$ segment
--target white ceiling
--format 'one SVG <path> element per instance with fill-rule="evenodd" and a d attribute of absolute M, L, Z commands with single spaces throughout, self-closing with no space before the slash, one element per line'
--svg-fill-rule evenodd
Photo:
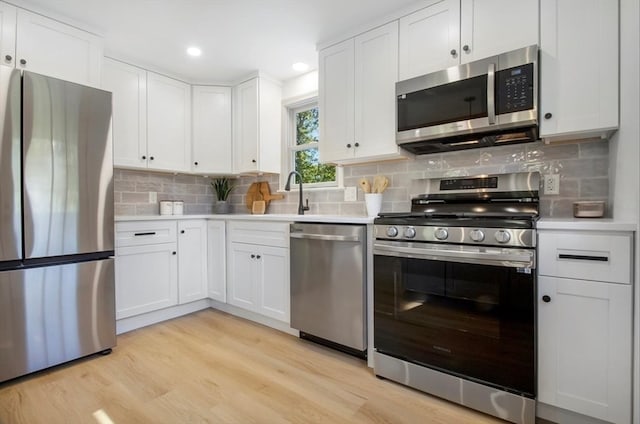
<path fill-rule="evenodd" d="M 259 69 L 283 81 L 301 73 L 292 70 L 291 65 L 296 62 L 307 62 L 313 69 L 317 68 L 316 43 L 332 39 L 383 17 L 416 2 L 416 0 L 8 0 L 18 5 L 88 29 L 103 36 L 106 55 L 184 79 L 189 82 L 231 82 Z M 197 45 L 204 51 L 200 58 L 187 57 L 185 50 L 190 45 Z"/>

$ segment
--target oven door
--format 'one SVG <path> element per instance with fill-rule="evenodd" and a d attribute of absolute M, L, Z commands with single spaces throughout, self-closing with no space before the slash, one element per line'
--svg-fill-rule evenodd
<path fill-rule="evenodd" d="M 381 353 L 529 397 L 535 397 L 535 330 L 534 326 L 535 294 L 535 252 L 531 249 L 509 249 L 472 246 L 453 246 L 385 241 L 375 241 L 374 254 L 374 348 Z"/>

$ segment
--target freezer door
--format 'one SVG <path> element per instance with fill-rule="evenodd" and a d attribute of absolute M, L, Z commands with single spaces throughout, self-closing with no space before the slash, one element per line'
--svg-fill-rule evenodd
<path fill-rule="evenodd" d="M 54 256 L 80 254 L 113 250 L 113 184 L 112 143 L 110 130 L 111 114 L 111 93 L 36 74 L 25 72 L 23 76 L 23 155 L 24 177 L 24 235 L 25 255 L 27 259 Z"/>
<path fill-rule="evenodd" d="M 114 347 L 116 343 L 115 318 L 114 259 L 106 259 L 89 262 L 0 272 L 0 382 Z"/>
<path fill-rule="evenodd" d="M 21 208 L 21 170 L 20 141 L 20 72 L 10 67 L 0 65 L 0 201 L 0 262 L 11 261 L 20 259 L 22 255 Z"/>

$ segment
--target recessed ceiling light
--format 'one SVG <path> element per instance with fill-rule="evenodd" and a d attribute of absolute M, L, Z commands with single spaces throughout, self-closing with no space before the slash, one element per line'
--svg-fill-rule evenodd
<path fill-rule="evenodd" d="M 187 50 L 187 54 L 188 54 L 195 57 L 200 56 L 202 53 L 201 49 L 197 47 L 189 47 Z"/>
<path fill-rule="evenodd" d="M 292 68 L 296 71 L 302 72 L 307 70 L 309 69 L 309 65 L 305 63 L 299 62 L 292 64 Z"/>

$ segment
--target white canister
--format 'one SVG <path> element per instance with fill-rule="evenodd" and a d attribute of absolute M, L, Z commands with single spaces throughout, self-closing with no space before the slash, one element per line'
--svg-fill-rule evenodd
<path fill-rule="evenodd" d="M 160 215 L 172 215 L 173 213 L 173 203 L 172 201 L 162 200 L 164 201 L 160 201 Z"/>
<path fill-rule="evenodd" d="M 176 215 L 183 215 L 184 211 L 184 202 L 182 201 L 173 201 L 173 214 Z"/>

